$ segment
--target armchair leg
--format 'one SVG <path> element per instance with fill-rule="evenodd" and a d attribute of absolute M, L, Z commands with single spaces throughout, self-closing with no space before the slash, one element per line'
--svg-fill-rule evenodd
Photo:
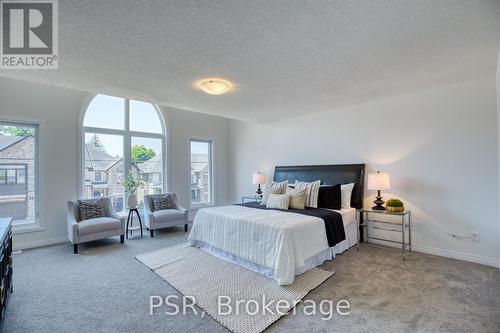
<path fill-rule="evenodd" d="M 154 230 L 152 229 L 150 229 L 150 235 L 152 239 L 154 236 Z"/>
<path fill-rule="evenodd" d="M 120 235 L 120 243 L 122 243 L 123 245 L 124 241 L 124 235 Z"/>
<path fill-rule="evenodd" d="M 78 244 L 74 244 L 74 254 L 77 254 L 78 252 Z"/>
<path fill-rule="evenodd" d="M 188 224 L 185 224 L 184 227 L 184 231 L 187 232 L 188 230 Z"/>

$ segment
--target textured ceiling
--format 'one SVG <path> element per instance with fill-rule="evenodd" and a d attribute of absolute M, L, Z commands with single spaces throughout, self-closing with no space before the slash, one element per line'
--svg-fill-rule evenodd
<path fill-rule="evenodd" d="M 128 1 L 123 0 L 91 1 L 59 0 L 59 70 L 0 70 L 0 75 L 85 90 L 139 99 L 179 108 L 244 120 L 264 122 L 325 110 L 486 75 L 495 75 L 500 39 L 500 1 L 413 1 L 304 1 L 277 0 L 247 1 Z M 237 89 L 225 95 L 211 96 L 194 89 L 192 84 L 199 79 L 208 76 L 221 76 L 234 82 Z"/>

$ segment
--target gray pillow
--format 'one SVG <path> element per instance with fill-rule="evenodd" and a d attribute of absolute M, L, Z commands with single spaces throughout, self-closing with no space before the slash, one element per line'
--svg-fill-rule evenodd
<path fill-rule="evenodd" d="M 102 217 L 106 216 L 105 215 L 105 207 L 103 199 L 88 199 L 86 200 L 78 200 L 79 208 L 79 218 L 78 222 L 85 220 Z"/>
<path fill-rule="evenodd" d="M 170 209 L 177 209 L 177 199 L 176 194 L 172 193 L 168 193 L 164 194 L 155 196 L 152 197 L 153 205 L 153 212 L 156 211 Z"/>

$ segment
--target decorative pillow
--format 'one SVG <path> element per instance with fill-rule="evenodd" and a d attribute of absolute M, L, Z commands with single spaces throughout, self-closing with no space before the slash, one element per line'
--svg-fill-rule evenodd
<path fill-rule="evenodd" d="M 177 199 L 176 194 L 172 193 L 167 193 L 160 195 L 156 195 L 152 197 L 153 205 L 153 212 L 156 211 L 170 209 L 177 209 Z"/>
<path fill-rule="evenodd" d="M 79 210 L 79 218 L 78 222 L 85 220 L 102 217 L 106 216 L 105 215 L 105 207 L 103 199 L 88 199 L 86 200 L 78 200 Z"/>
<path fill-rule="evenodd" d="M 286 194 L 270 194 L 267 201 L 266 207 L 269 208 L 279 209 L 283 210 L 287 210 L 290 204 L 290 195 Z"/>
<path fill-rule="evenodd" d="M 266 183 L 263 189 L 263 194 L 262 199 L 260 205 L 265 206 L 266 206 L 269 195 L 273 193 L 274 194 L 284 194 L 286 193 L 286 189 L 288 185 L 288 181 L 284 181 L 282 182 L 274 182 Z"/>
<path fill-rule="evenodd" d="M 321 181 L 317 180 L 318 181 L 310 182 L 302 182 L 296 181 L 295 184 L 295 189 L 306 189 L 306 201 L 305 206 L 308 207 L 317 208 L 318 206 L 318 199 L 319 189 Z"/>
<path fill-rule="evenodd" d="M 341 208 L 350 208 L 351 199 L 353 188 L 355 184 L 354 183 L 351 183 L 347 184 L 341 185 Z"/>
<path fill-rule="evenodd" d="M 334 186 L 330 185 L 324 185 L 320 186 L 319 190 L 318 201 L 318 208 L 325 208 L 339 210 L 342 208 L 341 185 L 339 184 Z"/>
<path fill-rule="evenodd" d="M 306 189 L 296 189 L 289 187 L 288 187 L 285 194 L 290 195 L 290 201 L 289 208 L 292 209 L 305 209 L 306 197 Z"/>

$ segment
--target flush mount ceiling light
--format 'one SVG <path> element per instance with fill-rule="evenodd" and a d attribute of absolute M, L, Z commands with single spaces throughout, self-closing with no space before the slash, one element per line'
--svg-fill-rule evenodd
<path fill-rule="evenodd" d="M 208 94 L 215 95 L 220 95 L 225 93 L 229 91 L 233 87 L 232 83 L 226 80 L 218 78 L 206 78 L 208 79 L 203 79 L 197 82 L 196 86 Z"/>

